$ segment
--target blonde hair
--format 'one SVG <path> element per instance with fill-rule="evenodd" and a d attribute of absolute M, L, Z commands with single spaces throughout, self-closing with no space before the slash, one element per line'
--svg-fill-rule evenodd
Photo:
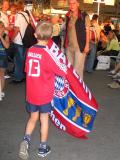
<path fill-rule="evenodd" d="M 38 40 L 49 40 L 51 38 L 53 30 L 52 24 L 49 22 L 39 22 L 36 28 L 35 34 L 36 34 Z"/>

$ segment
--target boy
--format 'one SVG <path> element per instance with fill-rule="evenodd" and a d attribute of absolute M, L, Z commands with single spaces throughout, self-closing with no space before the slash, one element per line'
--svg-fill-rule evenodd
<path fill-rule="evenodd" d="M 29 145 L 30 143 L 31 135 L 36 125 L 37 120 L 39 119 L 41 124 L 40 129 L 41 133 L 40 134 L 40 143 L 38 151 L 38 156 L 45 157 L 49 152 L 50 154 L 51 150 L 49 146 L 47 145 L 48 131 L 49 126 L 48 122 L 49 118 L 49 113 L 51 110 L 51 100 L 53 99 L 54 89 L 54 83 L 55 75 L 59 75 L 60 76 L 65 77 L 65 72 L 61 71 L 60 69 L 47 51 L 47 44 L 49 40 L 51 37 L 53 29 L 51 24 L 48 22 L 42 22 L 37 25 L 37 27 L 35 33 L 35 35 L 38 41 L 38 43 L 30 48 L 28 51 L 26 58 L 25 70 L 26 74 L 26 99 L 27 103 L 26 108 L 27 106 L 27 110 L 30 114 L 30 117 L 27 123 L 27 124 L 24 137 L 22 142 L 20 146 L 20 150 L 19 155 L 22 159 L 26 159 L 29 157 L 28 152 Z"/>

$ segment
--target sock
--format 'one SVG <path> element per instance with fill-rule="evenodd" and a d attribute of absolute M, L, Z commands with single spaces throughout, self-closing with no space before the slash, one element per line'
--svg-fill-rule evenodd
<path fill-rule="evenodd" d="M 26 133 L 23 139 L 24 140 L 28 142 L 30 145 L 31 137 L 31 136 L 27 134 Z"/>
<path fill-rule="evenodd" d="M 46 149 L 47 143 L 48 142 L 40 142 L 40 143 L 39 147 L 45 149 Z"/>

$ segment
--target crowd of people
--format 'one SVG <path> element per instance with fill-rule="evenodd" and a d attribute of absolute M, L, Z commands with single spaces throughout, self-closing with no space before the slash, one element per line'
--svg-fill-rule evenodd
<path fill-rule="evenodd" d="M 49 146 L 47 145 L 48 127 L 48 113 L 51 109 L 50 101 L 52 100 L 53 92 L 54 89 L 52 87 L 55 74 L 65 76 L 63 72 L 61 72 L 51 60 L 50 57 L 45 56 L 48 58 L 43 60 L 46 69 L 39 66 L 39 62 L 42 58 L 38 56 L 39 60 L 35 60 L 35 54 L 31 56 L 31 60 L 29 62 L 29 52 L 33 52 L 36 53 L 36 58 L 38 53 L 43 54 L 45 46 L 51 38 L 57 45 L 63 51 L 66 56 L 68 60 L 73 66 L 77 73 L 83 81 L 84 77 L 84 72 L 93 73 L 98 60 L 97 57 L 102 55 L 107 56 L 118 56 L 120 51 L 120 23 L 115 26 L 110 21 L 106 21 L 103 23 L 99 23 L 99 16 L 95 13 L 90 21 L 89 15 L 84 11 L 83 13 L 79 8 L 79 2 L 76 0 L 69 0 L 69 10 L 65 18 L 60 17 L 59 15 L 55 15 L 44 17 L 37 18 L 38 24 L 36 28 L 29 13 L 24 11 L 24 4 L 21 0 L 16 4 L 9 4 L 9 0 L 3 0 L 2 5 L 2 9 L 0 15 L 0 101 L 2 101 L 5 95 L 4 91 L 5 81 L 5 75 L 8 74 L 9 68 L 8 61 L 13 64 L 12 71 L 12 79 L 13 83 L 21 83 L 27 78 L 26 82 L 28 87 L 27 90 L 27 109 L 30 114 L 30 118 L 27 124 L 25 134 L 22 142 L 20 146 L 20 151 L 19 155 L 24 159 L 28 159 L 28 151 L 32 133 L 34 129 L 40 113 L 41 131 L 41 138 L 38 153 L 39 156 L 45 156 L 51 151 Z M 38 96 L 34 93 L 36 86 L 33 86 L 34 90 L 29 89 L 31 83 L 38 86 L 42 83 L 40 78 L 39 82 L 35 80 L 35 77 L 39 77 L 43 73 L 42 81 L 46 77 L 49 81 L 45 82 L 45 84 L 49 83 L 48 90 L 51 90 L 49 99 L 45 99 L 44 103 L 36 100 L 43 98 L 44 88 L 40 88 L 43 95 Z M 27 22 L 31 23 L 35 29 L 35 36 L 38 42 L 29 49 L 25 47 L 22 40 L 24 36 L 28 24 Z M 112 75 L 114 80 L 117 80 L 113 83 L 108 85 L 112 88 L 120 88 L 120 62 L 118 61 L 115 67 L 115 69 L 109 72 L 109 75 Z M 35 63 L 34 70 L 31 69 L 33 62 Z M 34 94 L 34 100 L 30 96 Z M 50 77 L 52 77 L 51 84 L 50 84 Z M 45 75 L 49 72 L 49 76 Z M 10 13 L 8 16 L 8 9 Z M 50 65 L 54 66 L 53 69 Z"/>

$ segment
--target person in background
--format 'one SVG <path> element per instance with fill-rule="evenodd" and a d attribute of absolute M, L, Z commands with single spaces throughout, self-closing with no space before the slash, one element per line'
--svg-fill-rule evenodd
<path fill-rule="evenodd" d="M 6 32 L 8 33 L 9 29 L 10 31 L 9 23 L 8 16 L 7 12 L 9 8 L 9 0 L 3 0 L 2 3 L 2 9 L 0 13 L 0 19 L 4 24 Z"/>
<path fill-rule="evenodd" d="M 102 54 L 101 52 L 101 55 L 112 56 L 117 56 L 120 50 L 120 48 L 118 40 L 114 32 L 115 31 L 109 31 L 108 35 L 108 39 L 106 44 L 106 48 Z"/>
<path fill-rule="evenodd" d="M 24 5 L 23 1 L 18 1 L 17 4 L 17 11 L 18 11 L 16 16 L 14 29 L 14 33 L 12 37 L 12 40 L 14 44 L 16 52 L 15 54 L 14 61 L 15 66 L 14 71 L 14 77 L 13 82 L 15 83 L 19 83 L 23 81 L 25 77 L 24 70 L 24 64 L 25 60 L 26 48 L 24 46 L 22 42 L 22 38 L 24 37 L 25 31 L 27 27 L 28 23 L 26 22 L 26 18 L 29 23 L 29 17 L 27 13 L 25 12 L 24 11 Z"/>
<path fill-rule="evenodd" d="M 65 53 L 64 46 L 65 35 L 66 27 L 65 18 L 61 17 L 59 23 L 60 21 L 60 31 L 61 45 L 61 50 L 64 54 Z"/>
<path fill-rule="evenodd" d="M 0 101 L 2 101 L 2 100 L 5 95 L 5 93 L 3 92 L 5 85 L 5 80 L 4 76 L 5 74 L 5 70 L 7 67 L 7 54 L 5 50 L 7 48 L 9 48 L 9 38 L 7 34 L 5 32 L 5 27 L 3 22 L 1 20 L 0 23 Z"/>
<path fill-rule="evenodd" d="M 107 85 L 111 88 L 114 89 L 116 89 L 120 88 L 120 62 L 118 62 L 114 69 L 109 72 L 108 76 L 112 76 L 112 78 L 114 81 Z"/>
<path fill-rule="evenodd" d="M 60 34 L 60 30 L 59 19 L 59 15 L 53 15 L 51 18 L 51 22 L 53 26 L 52 40 L 60 47 L 61 47 L 61 43 Z"/>
<path fill-rule="evenodd" d="M 10 5 L 10 15 L 8 16 L 10 31 L 9 32 L 9 36 L 10 40 L 11 40 L 14 33 L 14 31 L 15 19 L 17 11 L 17 8 L 16 3 L 15 5 L 14 3 Z"/>
<path fill-rule="evenodd" d="M 106 34 L 107 36 L 109 32 L 110 31 L 112 30 L 110 23 L 110 20 L 106 19 L 105 21 L 104 19 L 104 30 Z"/>
<path fill-rule="evenodd" d="M 98 42 L 100 38 L 100 33 L 101 29 L 98 23 L 98 15 L 96 14 L 94 14 L 91 21 L 90 32 L 90 49 L 88 54 L 86 58 L 85 72 L 86 70 L 88 73 L 92 73 L 93 72 L 93 68 L 96 55 L 97 48 Z"/>
<path fill-rule="evenodd" d="M 73 66 L 79 76 L 83 79 L 83 75 L 84 67 L 86 56 L 88 54 L 89 50 L 89 43 L 90 39 L 89 36 L 90 28 L 89 30 L 90 24 L 90 20 L 88 14 L 85 12 L 81 12 L 79 9 L 79 1 L 77 0 L 69 0 L 69 10 L 67 14 L 66 15 L 66 32 L 65 41 L 66 55 L 68 59 L 68 60 Z"/>
<path fill-rule="evenodd" d="M 48 42 L 51 38 L 52 33 L 53 29 L 51 23 L 47 22 L 39 22 L 36 28 L 35 34 L 38 41 L 38 43 L 30 48 L 29 49 L 26 56 L 25 70 L 26 74 L 26 99 L 27 103 L 26 106 L 28 113 L 29 111 L 30 116 L 26 126 L 25 133 L 23 140 L 20 145 L 20 147 L 19 156 L 23 159 L 27 159 L 29 156 L 28 151 L 30 143 L 32 133 L 35 128 L 36 124 L 39 118 L 40 124 L 40 131 L 39 129 L 40 135 L 40 142 L 38 152 L 38 156 L 43 157 L 44 157 L 51 152 L 51 150 L 47 143 L 48 136 L 49 122 L 49 113 L 52 109 L 51 102 L 53 98 L 54 94 L 54 87 L 55 75 L 58 75 L 64 77 L 66 73 L 61 69 L 57 66 L 58 61 L 56 62 L 51 56 L 47 46 Z"/>
<path fill-rule="evenodd" d="M 100 38 L 98 42 L 97 51 L 98 53 L 98 51 L 102 51 L 106 49 L 106 45 L 108 40 L 104 30 L 101 30 L 100 34 Z"/>

